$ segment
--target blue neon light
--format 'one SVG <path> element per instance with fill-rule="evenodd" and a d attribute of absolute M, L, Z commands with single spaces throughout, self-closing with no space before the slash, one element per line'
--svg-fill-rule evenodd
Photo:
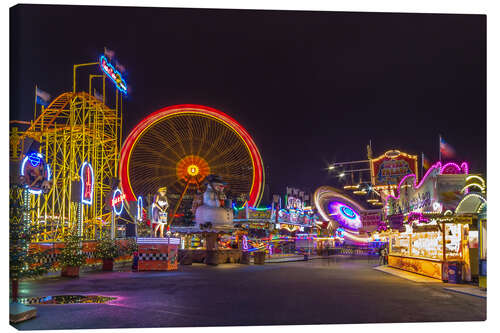
<path fill-rule="evenodd" d="M 139 196 L 137 200 L 137 219 L 138 221 L 142 221 L 142 216 L 143 204 L 143 200 L 141 196 Z"/>
<path fill-rule="evenodd" d="M 43 156 L 39 153 L 32 153 L 28 155 L 28 158 L 30 162 L 33 167 L 37 167 L 40 163 L 42 159 Z"/>
<path fill-rule="evenodd" d="M 103 54 L 100 58 L 100 66 L 102 71 L 110 78 L 117 88 L 119 90 L 125 94 L 126 96 L 127 92 L 127 85 L 121 73 L 117 70 L 114 67 Z M 104 68 L 107 67 L 111 69 L 112 74 L 110 74 L 108 70 Z M 114 75 L 115 77 L 112 76 Z"/>
<path fill-rule="evenodd" d="M 90 163 L 86 162 L 85 161 L 82 165 L 80 172 L 81 182 L 81 200 L 82 204 L 91 205 L 92 205 L 93 196 L 94 182 L 94 174 L 93 169 Z M 86 185 L 83 181 L 88 179 L 84 179 L 84 171 L 86 166 L 90 167 L 91 182 L 90 199 L 86 199 L 84 196 L 86 189 Z"/>
<path fill-rule="evenodd" d="M 341 213 L 347 218 L 352 219 L 356 218 L 356 213 L 350 208 L 346 206 L 341 206 L 340 209 Z"/>
<path fill-rule="evenodd" d="M 119 205 L 120 205 L 120 209 L 118 211 L 117 208 L 118 204 L 114 205 L 113 208 L 114 211 L 116 215 L 120 215 L 122 213 L 124 205 L 124 201 L 122 200 Z M 123 194 L 121 190 L 120 189 L 116 189 L 113 194 L 112 200 L 113 200 L 117 197 L 117 193 L 119 193 L 118 196 L 120 196 Z"/>
<path fill-rule="evenodd" d="M 21 168 L 20 172 L 21 176 L 25 176 L 25 167 L 28 160 L 33 167 L 37 167 L 43 160 L 43 156 L 41 153 L 37 153 L 33 152 L 26 156 L 25 156 L 21 164 Z M 36 195 L 42 194 L 42 189 L 35 190 L 31 188 L 27 185 L 24 186 L 28 189 L 29 194 L 30 193 Z M 47 176 L 48 174 L 47 180 L 50 181 L 51 177 L 51 173 L 50 168 L 48 164 L 44 164 L 47 171 Z"/>

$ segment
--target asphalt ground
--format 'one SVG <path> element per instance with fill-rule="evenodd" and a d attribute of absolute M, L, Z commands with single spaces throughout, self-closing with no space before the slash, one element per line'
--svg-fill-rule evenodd
<path fill-rule="evenodd" d="M 409 322 L 454 321 L 478 321 L 486 319 L 486 299 L 444 290 L 445 283 L 418 283 L 372 269 L 378 264 L 378 260 L 335 258 L 260 265 L 225 264 L 214 267 L 201 264 L 180 267 L 179 271 L 161 272 L 103 272 L 85 273 L 77 279 L 55 277 L 34 281 L 25 281 L 20 284 L 21 296 L 90 295 L 113 296 L 119 298 L 107 304 L 37 305 L 38 317 L 14 326 L 22 330 L 53 329 L 74 329 L 200 326 L 321 324 Z"/>

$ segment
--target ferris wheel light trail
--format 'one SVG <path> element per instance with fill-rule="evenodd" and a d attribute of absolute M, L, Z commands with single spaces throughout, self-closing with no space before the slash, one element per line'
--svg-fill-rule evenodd
<path fill-rule="evenodd" d="M 187 183 L 197 186 L 210 174 L 217 174 L 227 183 L 233 194 L 246 194 L 250 206 L 257 206 L 263 193 L 264 183 L 264 171 L 261 155 L 249 133 L 235 120 L 222 112 L 215 109 L 199 105 L 186 104 L 167 107 L 154 112 L 139 123 L 131 132 L 124 142 L 121 152 L 119 168 L 119 174 L 122 190 L 133 202 L 137 193 L 155 193 L 160 186 L 167 186 L 170 193 L 182 193 Z"/>

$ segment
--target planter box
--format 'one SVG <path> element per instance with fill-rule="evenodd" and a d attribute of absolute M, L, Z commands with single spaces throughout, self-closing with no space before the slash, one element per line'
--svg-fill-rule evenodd
<path fill-rule="evenodd" d="M 103 263 L 102 270 L 105 271 L 113 271 L 114 261 L 114 259 L 103 259 L 102 261 Z"/>
<path fill-rule="evenodd" d="M 254 264 L 260 265 L 264 265 L 265 261 L 265 257 L 266 253 L 264 252 L 255 252 L 254 257 Z"/>
<path fill-rule="evenodd" d="M 79 277 L 80 266 L 79 268 L 79 266 L 73 267 L 75 266 L 66 266 L 62 268 L 61 272 L 61 276 L 66 277 Z"/>
<path fill-rule="evenodd" d="M 246 265 L 250 264 L 250 253 L 245 251 L 243 251 L 241 255 L 240 265 L 241 264 L 246 264 Z"/>

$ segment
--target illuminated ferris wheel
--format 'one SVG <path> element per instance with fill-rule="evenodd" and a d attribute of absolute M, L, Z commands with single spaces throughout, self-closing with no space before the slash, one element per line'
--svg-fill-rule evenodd
<path fill-rule="evenodd" d="M 264 174 L 262 158 L 253 140 L 245 129 L 232 118 L 218 110 L 201 105 L 175 105 L 158 110 L 140 122 L 131 132 L 123 144 L 119 167 L 120 183 L 128 201 L 136 201 L 137 197 L 155 193 L 160 187 L 167 186 L 168 193 L 181 194 L 181 199 L 184 194 L 195 191 L 209 174 L 219 175 L 226 183 L 233 198 L 245 196 L 250 206 L 257 206 L 261 200 L 264 184 Z"/>

